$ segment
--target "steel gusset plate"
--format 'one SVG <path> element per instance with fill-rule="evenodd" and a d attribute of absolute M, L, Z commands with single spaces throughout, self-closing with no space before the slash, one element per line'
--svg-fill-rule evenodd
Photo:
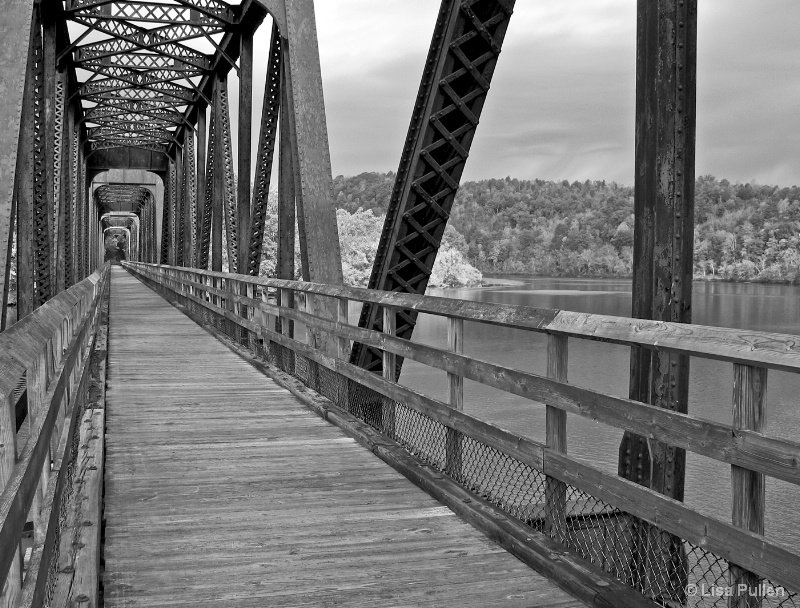
<path fill-rule="evenodd" d="M 514 5 L 514 0 L 443 0 L 423 75 L 368 287 L 372 289 L 421 294 L 425 292 L 474 136 Z M 382 370 L 382 351 L 354 343 L 350 361 L 366 369 L 377 372 Z M 382 331 L 382 313 L 379 306 L 364 304 L 358 326 Z M 410 339 L 416 322 L 416 311 L 404 310 L 396 314 L 397 336 Z M 402 361 L 398 356 L 395 374 L 399 377 Z"/>

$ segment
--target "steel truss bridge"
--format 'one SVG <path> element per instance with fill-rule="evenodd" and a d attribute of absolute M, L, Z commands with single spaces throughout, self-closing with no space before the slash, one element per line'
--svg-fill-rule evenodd
<path fill-rule="evenodd" d="M 0 606 L 506 605 L 511 606 L 795 606 L 800 604 L 800 553 L 765 531 L 766 478 L 800 484 L 800 444 L 765 433 L 767 369 L 800 372 L 797 337 L 691 325 L 697 27 L 697 0 L 639 0 L 637 29 L 634 270 L 632 319 L 436 298 L 425 293 L 515 5 L 514 0 L 441 0 L 368 289 L 343 286 L 313 0 L 4 0 L 0 20 L 0 293 L 2 301 L 0 367 Z M 631 347 L 629 398 L 608 395 L 568 383 L 569 340 L 603 340 Z M 548 373 L 539 375 L 464 355 L 470 325 L 481 323 L 544 335 Z M 490 424 L 463 411 L 464 378 L 542 404 L 543 443 Z M 687 392 L 691 357 L 718 359 L 733 365 L 732 416 L 725 424 L 694 417 Z M 701 513 L 683 503 L 687 453 L 730 464 L 733 511 L 724 520 Z M 567 416 L 584 416 L 624 430 L 616 476 L 574 458 L 568 451 Z M 405 358 L 443 371 L 447 399 L 423 394 L 398 383 Z M 277 163 L 277 276 L 259 276 L 271 180 Z M 420 312 L 448 319 L 448 347 L 438 349 L 411 340 Z M 254 74 L 254 35 L 261 27 L 271 30 L 265 74 Z M 139 171 L 158 180 L 101 180 L 115 170 Z M 124 254 L 122 266 L 105 264 L 106 244 L 113 241 Z M 228 77 L 238 76 L 238 114 L 232 117 Z M 265 78 L 264 103 L 254 107 L 253 78 Z M 294 241 L 299 240 L 302 281 L 295 281 Z"/>

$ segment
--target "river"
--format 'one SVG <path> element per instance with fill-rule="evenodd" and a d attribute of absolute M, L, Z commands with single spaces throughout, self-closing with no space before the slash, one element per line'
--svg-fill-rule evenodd
<path fill-rule="evenodd" d="M 693 322 L 697 324 L 793 334 L 800 334 L 800 286 L 717 282 L 696 282 L 693 287 Z M 513 277 L 516 284 L 476 288 L 430 289 L 428 294 L 461 299 L 630 317 L 631 305 L 631 280 Z M 464 353 L 487 361 L 540 374 L 546 371 L 546 338 L 543 334 L 466 322 Z M 629 347 L 577 339 L 569 339 L 569 382 L 601 392 L 628 397 Z M 464 411 L 512 431 L 543 442 L 546 422 L 543 405 L 465 380 Z M 691 363 L 689 411 L 695 416 L 727 424 L 731 423 L 732 364 L 693 357 Z M 701 512 L 729 522 L 731 511 L 730 466 L 690 452 L 687 456 L 686 503 Z M 568 451 L 578 459 L 616 474 L 617 454 L 622 431 L 578 416 L 568 416 Z M 770 370 L 768 377 L 767 435 L 796 440 L 800 425 L 800 375 Z M 766 537 L 800 552 L 800 488 L 768 477 L 767 490 Z M 439 399 L 447 400 L 446 373 L 406 360 L 399 382 Z M 446 349 L 448 324 L 443 318 L 421 314 L 412 340 Z"/>

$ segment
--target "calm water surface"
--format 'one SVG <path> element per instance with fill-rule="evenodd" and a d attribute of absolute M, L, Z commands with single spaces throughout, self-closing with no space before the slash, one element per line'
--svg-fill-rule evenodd
<path fill-rule="evenodd" d="M 800 286 L 699 282 L 694 285 L 693 322 L 699 324 L 800 335 Z M 530 306 L 620 316 L 631 316 L 631 284 L 629 280 L 527 278 L 514 277 L 519 285 L 462 289 L 430 290 L 429 294 L 478 301 Z M 465 327 L 465 355 L 542 375 L 546 370 L 546 337 L 542 334 L 466 322 Z M 601 392 L 627 397 L 630 348 L 578 339 L 569 339 L 569 382 Z M 544 442 L 545 426 L 544 405 L 465 380 L 465 411 L 517 433 Z M 689 411 L 695 416 L 719 422 L 731 423 L 732 364 L 692 357 Z M 702 512 L 730 522 L 731 505 L 730 466 L 690 453 L 687 457 L 686 502 Z M 622 431 L 572 414 L 568 422 L 568 451 L 577 458 L 616 474 L 618 448 Z M 767 434 L 796 441 L 800 425 L 800 375 L 769 370 Z M 800 551 L 800 488 L 768 477 L 766 533 L 772 539 Z M 446 401 L 447 386 L 445 373 L 407 360 L 399 382 Z M 447 321 L 441 318 L 421 314 L 413 341 L 440 347 L 447 345 Z"/>

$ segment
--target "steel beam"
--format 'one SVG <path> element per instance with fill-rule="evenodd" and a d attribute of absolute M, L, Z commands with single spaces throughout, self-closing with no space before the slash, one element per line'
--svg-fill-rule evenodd
<path fill-rule="evenodd" d="M 443 0 L 441 6 L 389 206 L 369 284 L 370 289 L 424 294 L 428 283 L 481 114 L 514 5 L 514 0 Z M 382 352 L 356 344 L 350 360 L 365 368 L 379 373 L 382 369 Z M 398 312 L 395 319 L 398 336 L 410 340 L 416 321 L 416 312 L 407 310 Z M 358 325 L 376 330 L 382 329 L 382 316 L 379 306 L 365 305 Z M 395 376 L 399 375 L 402 359 L 397 357 Z"/>
<path fill-rule="evenodd" d="M 282 86 L 282 43 L 278 27 L 274 24 L 267 70 L 261 124 L 258 147 L 252 209 L 252 218 L 248 236 L 250 240 L 246 273 L 252 276 L 258 276 L 261 258 L 265 223 L 266 219 L 270 184 L 276 138 L 281 110 Z M 292 200 L 292 209 L 294 214 L 294 200 Z M 243 235 L 248 233 L 241 231 Z"/>
<path fill-rule="evenodd" d="M 198 110 L 196 131 L 197 135 L 196 160 L 196 220 L 193 229 L 195 236 L 194 266 L 198 268 L 207 269 L 207 249 L 204 263 L 202 253 L 203 243 L 206 190 L 206 165 L 207 117 L 206 107 Z"/>
<path fill-rule="evenodd" d="M 249 270 L 250 249 L 251 241 L 250 235 L 251 219 L 251 152 L 253 101 L 253 32 L 249 27 L 240 34 L 238 133 L 237 212 L 237 261 L 236 272 L 246 274 Z"/>
<path fill-rule="evenodd" d="M 0 82 L 5 84 L 2 122 L 6 127 L 0 131 L 0 282 L 0 295 L 2 307 L 0 322 L 0 331 L 6 328 L 11 264 L 12 233 L 16 222 L 17 242 L 17 317 L 20 318 L 33 310 L 34 285 L 33 252 L 33 212 L 34 204 L 33 181 L 34 108 L 34 59 L 29 50 L 32 45 L 32 30 L 38 26 L 33 16 L 33 2 L 16 0 L 9 9 L 8 19 L 0 22 Z"/>
<path fill-rule="evenodd" d="M 160 242 L 160 251 L 159 258 L 161 264 L 169 264 L 170 238 L 171 229 L 170 224 L 171 196 L 170 177 L 171 172 L 168 166 L 166 173 L 162 178 L 164 189 L 162 212 L 161 237 Z"/>
<path fill-rule="evenodd" d="M 214 108 L 212 116 L 212 125 L 214 132 L 211 144 L 213 148 L 212 157 L 212 174 L 213 185 L 211 193 L 211 266 L 213 271 L 222 271 L 222 252 L 223 242 L 222 233 L 223 229 L 224 197 L 224 162 L 221 147 L 221 91 L 223 78 L 218 77 L 214 91 Z"/>
<path fill-rule="evenodd" d="M 288 94 L 287 86 L 283 86 L 282 99 L 280 106 L 280 139 L 278 209 L 276 276 L 281 279 L 295 280 L 295 228 L 296 224 L 295 189 L 295 173 L 293 165 L 293 153 L 291 140 L 289 136 L 290 122 L 287 98 Z M 285 61 L 281 71 L 281 79 L 285 80 Z M 292 291 L 286 291 L 291 296 Z M 284 306 L 290 305 L 282 302 Z"/>
<path fill-rule="evenodd" d="M 308 258 L 308 276 L 311 281 L 332 284 L 342 284 L 341 255 L 337 229 L 328 140 L 313 0 L 288 0 L 286 6 L 286 14 L 289 37 L 288 42 L 288 99 L 292 131 L 297 143 L 297 151 L 294 156 L 294 169 L 298 175 L 300 188 L 296 193 L 301 225 Z"/>
<path fill-rule="evenodd" d="M 235 183 L 233 168 L 233 152 L 231 132 L 229 97 L 227 82 L 227 75 L 219 80 L 217 127 L 217 149 L 219 162 L 218 167 L 221 180 L 221 192 L 222 196 L 225 234 L 225 245 L 228 257 L 228 267 L 230 272 L 236 272 L 238 247 L 237 210 Z"/>
<path fill-rule="evenodd" d="M 637 12 L 637 54 L 634 251 L 632 317 L 686 323 L 691 322 L 691 307 L 694 213 L 696 102 L 697 0 L 639 0 Z M 689 357 L 632 347 L 629 398 L 681 413 L 688 412 Z M 619 474 L 677 500 L 684 499 L 685 450 L 657 442 L 626 432 L 619 450 Z M 672 542 L 662 534 L 648 529 L 634 533 L 632 551 L 639 570 L 633 583 L 645 593 L 682 602 L 686 599 L 680 594 L 670 597 L 668 588 L 684 589 L 687 581 L 681 579 L 683 556 L 681 542 Z"/>
<path fill-rule="evenodd" d="M 288 136 L 292 144 L 293 170 L 295 175 L 298 222 L 305 277 L 314 282 L 341 285 L 343 278 L 332 181 L 330 155 L 322 87 L 321 72 L 313 0 L 288 0 L 286 4 L 288 39 L 283 42 L 288 50 L 286 87 L 289 122 Z M 334 320 L 338 318 L 338 307 L 322 298 L 309 298 L 309 309 L 316 315 Z M 338 340 L 323 333 L 310 336 L 313 345 L 322 351 L 335 356 L 338 352 Z"/>

